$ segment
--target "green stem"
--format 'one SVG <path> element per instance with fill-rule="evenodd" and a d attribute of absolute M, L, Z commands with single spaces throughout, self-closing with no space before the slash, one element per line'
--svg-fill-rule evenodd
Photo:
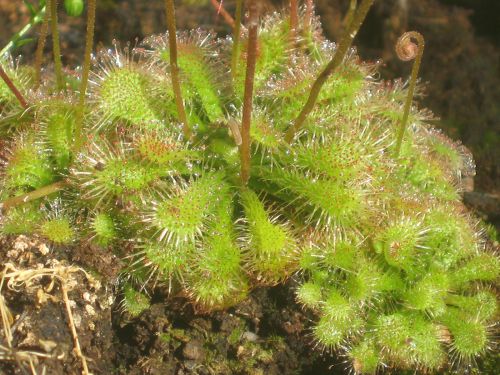
<path fill-rule="evenodd" d="M 183 101 L 179 75 L 179 70 L 177 60 L 177 47 L 176 30 L 175 11 L 174 0 L 165 0 L 167 28 L 168 30 L 169 45 L 172 88 L 173 88 L 174 96 L 179 118 L 182 124 L 184 136 L 187 140 L 191 138 L 191 131 L 188 123 Z"/>
<path fill-rule="evenodd" d="M 52 38 L 53 44 L 53 55 L 54 59 L 56 80 L 57 88 L 60 90 L 64 88 L 64 84 L 62 70 L 62 66 L 60 44 L 58 26 L 57 10 L 58 0 L 48 0 L 50 3 L 51 25 Z"/>
<path fill-rule="evenodd" d="M 242 125 L 242 130 L 241 134 L 242 142 L 240 147 L 241 169 L 241 181 L 243 186 L 247 185 L 250 175 L 250 145 L 251 141 L 250 136 L 250 130 L 252 113 L 254 81 L 257 56 L 257 43 L 258 35 L 259 15 L 258 6 L 256 1 L 252 1 L 249 6 L 249 20 L 248 37 L 247 58 L 247 62 L 243 102 Z"/>
<path fill-rule="evenodd" d="M 8 199 L 0 203 L 0 212 L 5 213 L 10 209 L 15 207 L 26 203 L 49 195 L 57 192 L 65 188 L 69 184 L 65 181 L 60 181 L 47 186 L 46 186 L 25 194 Z"/>
<path fill-rule="evenodd" d="M 77 112 L 77 118 L 75 124 L 75 151 L 79 151 L 83 143 L 83 138 L 82 134 L 85 106 L 86 93 L 88 85 L 89 72 L 90 72 L 91 57 L 93 45 L 95 22 L 96 4 L 97 0 L 88 0 L 87 17 L 86 43 L 85 48 L 84 61 L 79 91 L 79 100 Z"/>
<path fill-rule="evenodd" d="M 0 63 L 0 76 L 4 81 L 8 87 L 15 96 L 23 108 L 27 109 L 28 107 L 27 101 L 26 101 L 24 97 L 4 70 Z"/>
<path fill-rule="evenodd" d="M 399 58 L 404 61 L 409 61 L 414 59 L 408 91 L 404 107 L 404 111 L 400 126 L 398 133 L 395 151 L 396 158 L 399 156 L 408 120 L 410 109 L 412 103 L 422 57 L 424 52 L 425 42 L 423 37 L 419 32 L 411 31 L 403 34 L 398 40 L 396 47 L 396 51 Z M 416 45 L 412 42 L 412 38 L 417 41 Z"/>
<path fill-rule="evenodd" d="M 308 99 L 302 110 L 292 126 L 290 127 L 285 136 L 285 140 L 289 143 L 292 142 L 296 134 L 302 127 L 307 117 L 313 109 L 318 98 L 321 89 L 331 74 L 336 71 L 343 61 L 358 31 L 374 1 L 375 0 L 363 0 L 356 12 L 350 25 L 346 29 L 333 58 L 326 67 L 320 74 L 312 86 Z"/>
<path fill-rule="evenodd" d="M 237 75 L 238 62 L 240 53 L 241 25 L 242 14 L 243 4 L 243 0 L 237 0 L 236 6 L 235 17 L 235 22 L 233 32 L 233 42 L 231 60 L 231 70 L 233 81 L 236 79 Z"/>
<path fill-rule="evenodd" d="M 30 18 L 30 21 L 17 33 L 15 35 L 9 42 L 0 52 L 0 57 L 2 57 L 13 48 L 16 44 L 16 42 L 30 31 L 32 27 L 39 23 L 39 16 L 46 11 L 46 7 L 44 6 L 40 8 L 36 14 Z"/>
<path fill-rule="evenodd" d="M 43 53 L 45 46 L 48 33 L 49 22 L 50 2 L 48 2 L 46 6 L 47 8 L 40 31 L 40 34 L 38 40 L 37 48 L 35 54 L 35 60 L 34 67 L 35 71 L 34 86 L 36 89 L 39 85 L 41 80 L 41 68 L 43 60 Z"/>
<path fill-rule="evenodd" d="M 30 22 L 23 27 L 14 38 L 12 38 L 9 42 L 0 52 L 0 57 L 5 55 L 15 44 L 18 39 L 23 37 L 28 31 L 30 31 L 34 24 Z"/>

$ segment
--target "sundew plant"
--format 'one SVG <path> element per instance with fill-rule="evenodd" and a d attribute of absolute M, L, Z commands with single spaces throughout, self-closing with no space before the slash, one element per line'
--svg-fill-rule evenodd
<path fill-rule="evenodd" d="M 88 20 L 85 56 L 77 73 L 63 71 L 55 50 L 55 65 L 42 69 L 41 54 L 50 25 L 55 49 L 58 45 L 56 1 L 48 0 L 34 66 L 25 66 L 5 55 L 0 62 L 0 135 L 4 150 L 0 177 L 1 231 L 2 235 L 35 234 L 56 245 L 98 245 L 124 257 L 125 302 L 161 284 L 190 299 L 198 310 L 208 312 L 236 305 L 255 287 L 276 285 L 293 278 L 297 301 L 316 316 L 310 330 L 317 350 L 335 351 L 346 357 L 355 373 L 369 373 L 398 368 L 428 372 L 470 366 L 493 345 L 497 310 L 496 285 L 500 262 L 483 237 L 477 218 L 462 205 L 463 178 L 474 174 L 474 163 L 468 151 L 428 125 L 432 115 L 412 102 L 424 43 L 422 35 L 409 31 L 398 40 L 397 53 L 404 60 L 415 60 L 409 83 L 379 81 L 376 63 L 362 63 L 351 44 L 374 0 L 353 1 L 339 44 L 324 40 L 310 0 L 300 9 L 296 0 L 281 14 L 261 15 L 258 1 L 238 1 L 234 19 L 220 6 L 233 28 L 233 36 L 221 39 L 207 30 L 176 31 L 173 0 L 165 0 L 168 33 L 151 36 L 134 48 L 117 44 L 92 55 L 96 0 L 87 1 Z"/>

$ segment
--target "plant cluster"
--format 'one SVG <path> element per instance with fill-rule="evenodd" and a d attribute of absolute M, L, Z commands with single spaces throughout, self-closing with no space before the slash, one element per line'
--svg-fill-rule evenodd
<path fill-rule="evenodd" d="M 495 292 L 487 284 L 498 280 L 499 258 L 487 247 L 477 221 L 461 203 L 462 178 L 473 173 L 473 161 L 466 149 L 428 126 L 431 114 L 408 105 L 406 85 L 400 82 L 382 82 L 376 79 L 377 64 L 363 63 L 349 46 L 372 1 L 363 1 L 354 15 L 343 42 L 337 45 L 323 39 L 316 19 L 306 10 L 302 21 L 276 14 L 259 19 L 254 5 L 250 5 L 249 25 L 233 38 L 218 39 L 210 33 L 198 30 L 176 33 L 171 21 L 169 34 L 151 36 L 135 49 L 115 47 L 97 52 L 90 70 L 88 91 L 84 80 L 63 71 L 57 80 L 47 71 L 39 85 L 34 70 L 5 59 L 0 64 L 17 91 L 0 81 L 1 137 L 8 147 L 1 170 L 0 201 L 4 201 L 1 234 L 37 233 L 57 245 L 88 241 L 108 248 L 127 258 L 125 295 L 135 300 L 124 303 L 140 314 L 136 288 L 150 288 L 160 283 L 189 297 L 199 310 L 223 309 L 242 301 L 253 287 L 281 283 L 293 276 L 297 282 L 296 299 L 318 317 L 311 331 L 319 346 L 345 353 L 356 373 L 373 373 L 384 367 L 409 368 L 432 372 L 453 363 L 467 364 L 490 348 L 497 307 Z M 404 111 L 410 126 L 401 120 Z"/>

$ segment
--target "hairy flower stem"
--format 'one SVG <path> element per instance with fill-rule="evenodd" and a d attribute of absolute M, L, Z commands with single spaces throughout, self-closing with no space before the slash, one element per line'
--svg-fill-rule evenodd
<path fill-rule="evenodd" d="M 34 71 L 35 69 L 34 86 L 36 89 L 40 85 L 41 75 L 41 68 L 43 60 L 43 53 L 46 43 L 48 32 L 50 16 L 49 17 L 51 3 L 49 1 L 46 6 L 46 10 L 43 22 L 41 26 L 40 33 L 38 40 L 37 47 L 35 54 Z"/>
<path fill-rule="evenodd" d="M 350 0 L 348 11 L 343 21 L 344 27 L 344 28 L 348 28 L 353 19 L 354 14 L 357 7 L 357 0 Z"/>
<path fill-rule="evenodd" d="M 307 37 L 311 31 L 311 27 L 314 9 L 314 4 L 313 0 L 306 0 L 306 5 L 304 17 L 303 23 L 304 21 L 304 33 Z"/>
<path fill-rule="evenodd" d="M 171 77 L 174 96 L 179 118 L 182 124 L 184 137 L 189 140 L 192 134 L 188 123 L 182 96 L 177 59 L 177 49 L 176 28 L 175 13 L 174 0 L 165 0 L 166 14 L 166 18 L 169 42 L 169 55 L 171 71 Z"/>
<path fill-rule="evenodd" d="M 375 0 L 363 0 L 359 7 L 354 14 L 353 19 L 348 28 L 346 29 L 333 58 L 326 67 L 320 74 L 312 86 L 308 99 L 302 110 L 292 126 L 290 127 L 285 136 L 285 140 L 289 143 L 292 142 L 296 134 L 302 127 L 307 117 L 313 109 L 315 105 L 322 87 L 325 83 L 331 74 L 335 72 L 337 68 L 341 65 L 358 31 L 374 1 Z"/>
<path fill-rule="evenodd" d="M 67 181 L 60 181 L 55 183 L 54 183 L 25 194 L 10 198 L 1 203 L 0 204 L 0 211 L 5 214 L 9 209 L 26 203 L 49 195 L 57 192 L 63 189 L 67 186 Z"/>
<path fill-rule="evenodd" d="M 233 31 L 233 42 L 231 58 L 231 70 L 233 81 L 236 79 L 237 73 L 238 62 L 240 54 L 241 24 L 243 4 L 243 0 L 237 0 L 236 6 L 235 17 L 235 21 Z"/>
<path fill-rule="evenodd" d="M 62 66 L 60 44 L 58 28 L 58 23 L 57 10 L 58 0 L 47 0 L 50 4 L 51 29 L 52 35 L 53 49 L 53 53 L 55 69 L 56 81 L 57 89 L 60 90 L 64 88 L 64 84 L 62 72 Z"/>
<path fill-rule="evenodd" d="M 83 143 L 83 139 L 82 132 L 85 108 L 85 104 L 86 94 L 90 69 L 91 57 L 93 47 L 94 31 L 95 26 L 96 0 L 89 0 L 87 10 L 87 21 L 86 40 L 84 61 L 79 91 L 79 99 L 75 129 L 75 142 L 74 147 L 76 152 L 79 151 Z"/>
<path fill-rule="evenodd" d="M 241 167 L 241 177 L 242 185 L 246 185 L 248 182 L 250 174 L 250 132 L 252 109 L 254 83 L 257 53 L 257 45 L 259 18 L 258 6 L 256 1 L 252 1 L 249 6 L 249 26 L 247 54 L 247 63 L 244 90 L 242 122 L 242 133 L 241 131 L 242 142 L 240 147 Z"/>
<path fill-rule="evenodd" d="M 298 14 L 298 1 L 296 0 L 290 0 L 290 33 L 291 39 L 294 43 L 296 41 L 297 35 L 299 17 Z"/>
<path fill-rule="evenodd" d="M 0 76 L 15 96 L 23 108 L 27 109 L 28 107 L 27 101 L 24 97 L 4 70 L 0 64 Z"/>
<path fill-rule="evenodd" d="M 404 107 L 403 115 L 398 133 L 395 151 L 396 158 L 398 157 L 401 149 L 402 143 L 408 120 L 410 108 L 412 103 L 417 79 L 422 57 L 424 52 L 425 42 L 423 36 L 419 33 L 415 31 L 411 31 L 403 34 L 398 40 L 396 47 L 396 51 L 399 58 L 404 61 L 409 61 L 414 60 L 410 80 L 408 91 Z M 411 41 L 416 40 L 417 44 Z"/>
<path fill-rule="evenodd" d="M 219 2 L 216 0 L 211 0 L 211 3 L 216 10 L 218 14 L 221 14 L 225 21 L 230 27 L 234 29 L 236 23 L 232 16 L 228 13 L 224 7 L 223 8 L 222 2 L 223 1 Z"/>

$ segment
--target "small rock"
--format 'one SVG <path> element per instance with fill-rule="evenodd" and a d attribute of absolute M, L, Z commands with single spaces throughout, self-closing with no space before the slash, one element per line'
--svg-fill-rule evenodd
<path fill-rule="evenodd" d="M 250 342 L 254 342 L 258 341 L 258 335 L 252 332 L 248 331 L 247 331 L 243 333 L 243 339 L 248 341 Z"/>
<path fill-rule="evenodd" d="M 42 349 L 47 353 L 49 353 L 53 351 L 57 346 L 57 343 L 51 340 L 45 340 L 39 339 L 39 344 Z"/>
<path fill-rule="evenodd" d="M 245 351 L 245 349 L 241 344 L 239 347 L 238 345 L 237 352 L 237 354 L 236 352 L 238 358 L 242 356 Z"/>
<path fill-rule="evenodd" d="M 198 365 L 198 363 L 196 361 L 192 360 L 186 360 L 184 363 L 185 368 L 190 371 L 195 370 Z"/>
<path fill-rule="evenodd" d="M 27 237 L 23 235 L 19 235 L 21 236 L 17 237 L 14 243 L 14 249 L 17 250 L 23 251 L 29 248 L 29 244 L 27 242 Z"/>
<path fill-rule="evenodd" d="M 82 296 L 85 301 L 88 302 L 92 302 L 91 300 L 91 296 L 89 292 L 87 291 L 85 292 L 84 292 Z"/>
<path fill-rule="evenodd" d="M 47 255 L 49 252 L 50 251 L 47 245 L 43 243 L 38 246 L 38 251 L 43 255 Z"/>
<path fill-rule="evenodd" d="M 75 313 L 73 313 L 73 320 L 76 328 L 79 328 L 81 326 L 82 318 L 79 314 Z"/>
<path fill-rule="evenodd" d="M 202 343 L 198 340 L 192 340 L 187 343 L 183 349 L 183 354 L 184 358 L 199 361 L 203 359 L 205 355 L 204 350 L 202 346 Z"/>
<path fill-rule="evenodd" d="M 87 304 L 86 306 L 85 304 L 85 309 L 88 315 L 92 316 L 96 314 L 94 307 L 89 304 Z"/>

